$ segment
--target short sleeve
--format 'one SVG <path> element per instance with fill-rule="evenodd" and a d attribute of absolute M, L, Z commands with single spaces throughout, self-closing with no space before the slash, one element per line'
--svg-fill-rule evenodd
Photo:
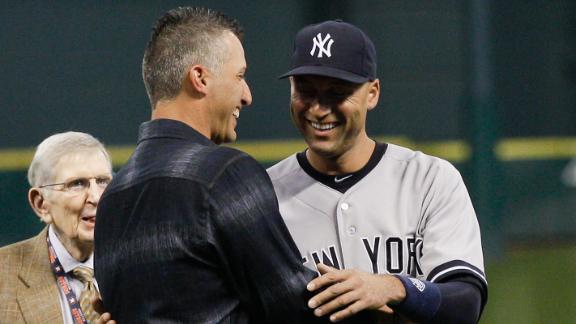
<path fill-rule="evenodd" d="M 433 282 L 441 282 L 452 276 L 460 274 L 472 275 L 487 285 L 485 276 L 479 224 L 467 190 L 460 173 L 448 162 L 441 160 L 433 168 L 430 174 L 432 178 L 431 186 L 425 196 L 423 204 L 424 222 L 420 233 L 423 238 L 423 243 L 421 263 L 426 279 Z"/>

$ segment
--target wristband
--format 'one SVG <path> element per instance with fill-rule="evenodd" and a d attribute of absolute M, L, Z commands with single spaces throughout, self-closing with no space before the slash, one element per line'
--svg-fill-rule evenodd
<path fill-rule="evenodd" d="M 393 309 L 412 320 L 419 322 L 426 322 L 433 318 L 440 306 L 441 302 L 441 294 L 439 289 L 436 284 L 428 281 L 424 281 L 410 277 L 405 276 L 395 275 L 402 283 L 406 291 L 406 296 L 404 300 L 397 305 L 392 306 Z"/>

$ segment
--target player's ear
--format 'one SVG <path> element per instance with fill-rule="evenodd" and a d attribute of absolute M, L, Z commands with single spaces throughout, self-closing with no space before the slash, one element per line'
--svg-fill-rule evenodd
<path fill-rule="evenodd" d="M 209 77 L 209 73 L 207 69 L 201 65 L 193 65 L 188 71 L 187 78 L 188 82 L 192 89 L 199 93 L 206 94 L 207 88 L 207 81 Z"/>
<path fill-rule="evenodd" d="M 290 87 L 291 99 L 293 95 L 294 95 L 295 91 L 295 81 L 293 76 L 289 76 L 288 78 L 290 85 Z"/>
<path fill-rule="evenodd" d="M 49 224 L 52 222 L 52 218 L 49 206 L 49 201 L 46 199 L 45 194 L 42 189 L 36 188 L 31 188 L 28 193 L 28 200 L 31 207 L 42 222 Z"/>
<path fill-rule="evenodd" d="M 368 103 L 367 107 L 369 111 L 370 110 L 377 106 L 379 98 L 380 92 L 380 86 L 379 79 L 375 79 L 374 81 L 369 82 L 368 89 Z"/>

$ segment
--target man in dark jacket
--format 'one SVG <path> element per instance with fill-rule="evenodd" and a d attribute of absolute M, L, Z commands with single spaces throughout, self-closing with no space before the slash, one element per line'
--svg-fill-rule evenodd
<path fill-rule="evenodd" d="M 141 125 L 137 148 L 125 166 L 119 171 L 103 196 L 98 211 L 95 238 L 95 270 L 105 308 L 121 323 L 301 323 L 326 319 L 316 319 L 306 304 L 309 297 L 305 285 L 317 275 L 302 265 L 298 251 L 279 213 L 274 190 L 265 170 L 247 154 L 217 144 L 236 140 L 235 129 L 241 110 L 252 102 L 250 90 L 244 78 L 246 63 L 241 42 L 242 32 L 236 21 L 213 10 L 194 8 L 180 8 L 170 11 L 158 20 L 143 58 L 143 77 L 152 107 L 152 120 Z"/>

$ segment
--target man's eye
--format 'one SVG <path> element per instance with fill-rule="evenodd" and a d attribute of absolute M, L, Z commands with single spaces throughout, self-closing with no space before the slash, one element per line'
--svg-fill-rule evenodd
<path fill-rule="evenodd" d="M 314 96 L 314 92 L 312 91 L 303 90 L 299 90 L 298 93 L 299 97 L 306 98 L 310 98 Z"/>
<path fill-rule="evenodd" d="M 354 89 L 353 88 L 345 87 L 336 87 L 330 90 L 330 95 L 340 97 L 346 97 L 350 95 L 354 92 Z"/>
<path fill-rule="evenodd" d="M 96 182 L 98 186 L 104 187 L 108 185 L 111 181 L 111 179 L 110 178 L 102 177 L 100 178 L 96 178 Z"/>
<path fill-rule="evenodd" d="M 86 188 L 88 185 L 88 180 L 86 179 L 76 179 L 67 183 L 66 188 L 72 190 L 77 190 Z"/>
<path fill-rule="evenodd" d="M 344 98 L 348 96 L 348 92 L 338 91 L 334 91 L 329 94 L 332 96 L 338 98 Z"/>

